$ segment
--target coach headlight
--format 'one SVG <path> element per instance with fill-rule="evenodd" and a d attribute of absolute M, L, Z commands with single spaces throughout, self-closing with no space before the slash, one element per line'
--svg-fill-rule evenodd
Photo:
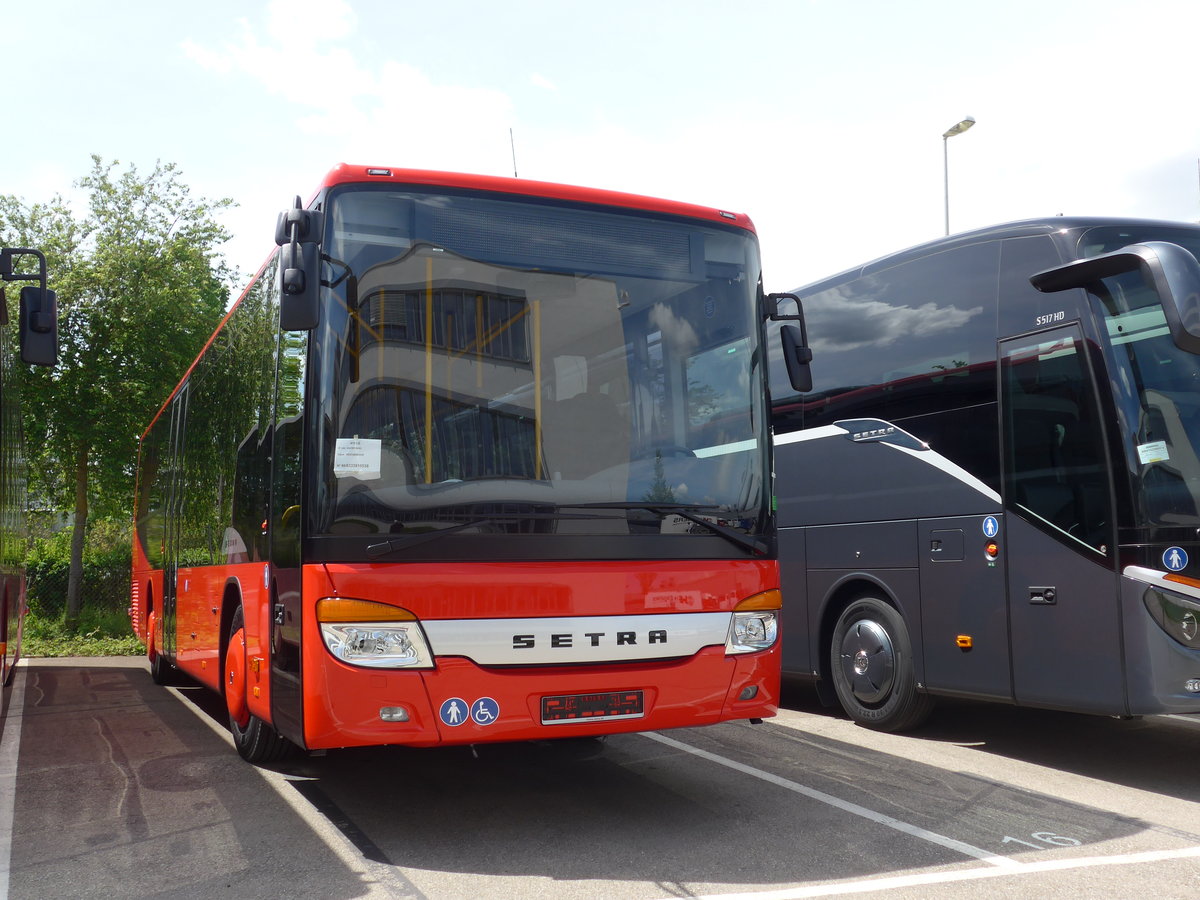
<path fill-rule="evenodd" d="M 1177 594 L 1150 588 L 1144 593 L 1144 603 L 1155 620 L 1173 639 L 1190 648 L 1200 649 L 1200 603 Z"/>
<path fill-rule="evenodd" d="M 781 591 L 773 590 L 754 595 L 744 600 L 735 608 L 729 628 L 726 644 L 726 655 L 761 651 L 771 648 L 778 640 L 778 617 L 782 602 Z"/>
<path fill-rule="evenodd" d="M 317 602 L 317 618 L 324 643 L 333 656 L 350 665 L 379 668 L 433 668 L 432 654 L 416 616 L 408 610 L 376 602 L 341 598 L 323 598 Z"/>

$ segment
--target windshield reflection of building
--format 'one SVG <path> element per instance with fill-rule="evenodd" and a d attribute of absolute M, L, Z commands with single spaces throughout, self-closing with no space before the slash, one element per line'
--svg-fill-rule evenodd
<path fill-rule="evenodd" d="M 534 500 L 521 481 L 545 502 L 545 487 L 608 473 L 600 499 L 624 499 L 628 448 L 629 376 L 622 349 L 624 338 L 615 284 L 602 279 L 515 270 L 477 262 L 428 245 L 418 245 L 402 256 L 368 269 L 358 280 L 358 301 L 350 311 L 339 437 L 380 441 L 380 471 L 359 480 L 371 491 L 406 486 L 403 505 L 429 506 L 416 496 L 439 486 L 458 485 L 453 504 L 472 503 L 471 515 L 479 514 L 478 503 Z M 353 479 L 344 479 L 343 494 L 354 490 Z"/>

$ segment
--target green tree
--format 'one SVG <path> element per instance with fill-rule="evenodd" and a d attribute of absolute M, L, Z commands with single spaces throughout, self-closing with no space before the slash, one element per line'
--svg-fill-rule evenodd
<path fill-rule="evenodd" d="M 66 602 L 67 624 L 77 621 L 82 603 L 81 582 L 84 541 L 89 514 L 130 515 L 138 437 L 216 326 L 226 306 L 231 273 L 216 249 L 228 236 L 214 215 L 232 203 L 193 198 L 175 166 L 160 162 L 144 177 L 132 166 L 118 173 L 118 164 L 93 156 L 92 172 L 76 183 L 87 195 L 87 211 L 77 217 L 60 196 L 45 204 L 26 205 L 16 197 L 0 196 L 0 236 L 8 243 L 41 248 L 46 253 L 52 289 L 57 290 L 60 314 L 60 359 L 57 368 L 29 373 L 24 412 L 34 491 L 74 513 L 70 572 Z"/>

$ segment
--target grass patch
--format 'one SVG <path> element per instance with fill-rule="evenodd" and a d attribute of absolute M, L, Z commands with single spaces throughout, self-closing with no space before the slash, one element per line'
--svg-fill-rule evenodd
<path fill-rule="evenodd" d="M 24 657 L 111 656 L 141 656 L 145 651 L 142 644 L 132 633 L 128 615 L 124 612 L 83 609 L 77 629 L 71 632 L 60 617 L 42 617 L 31 612 L 25 617 L 21 652 Z"/>

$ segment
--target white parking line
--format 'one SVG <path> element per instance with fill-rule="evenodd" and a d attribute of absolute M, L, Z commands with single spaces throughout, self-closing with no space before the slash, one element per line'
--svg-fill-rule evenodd
<path fill-rule="evenodd" d="M 1168 714 L 1161 717 L 1164 718 L 1186 722 L 1193 726 L 1200 726 L 1200 715 L 1192 714 Z"/>
<path fill-rule="evenodd" d="M 998 867 L 1010 870 L 1026 866 L 1014 860 L 928 830 L 770 773 L 700 749 L 657 733 L 642 733 L 644 737 L 786 789 L 849 813 Z"/>
<path fill-rule="evenodd" d="M 1152 851 L 1118 856 L 1073 858 L 1050 860 L 1018 865 L 1014 868 L 987 868 L 945 871 L 887 877 L 850 882 L 824 884 L 774 890 L 693 896 L 690 900 L 800 900 L 856 894 L 1003 877 L 1022 877 L 1050 872 L 1100 867 L 1133 865 L 1200 857 L 1200 846 L 1171 851 Z"/>
<path fill-rule="evenodd" d="M 15 669 L 0 741 L 0 899 L 7 900 L 9 891 L 17 773 L 26 680 L 26 670 L 23 660 Z"/>
<path fill-rule="evenodd" d="M 394 867 L 366 859 L 342 831 L 316 810 L 292 785 L 292 781 L 307 780 L 301 777 L 290 777 L 284 774 L 236 760 L 252 769 L 340 861 L 348 872 L 359 877 L 365 892 L 360 895 L 368 900 L 410 900 L 416 895 L 410 886 L 397 876 Z M 194 704 L 179 689 L 168 686 L 167 690 L 176 696 L 183 705 L 225 742 L 236 757 L 236 750 L 229 730 L 222 727 Z"/>

